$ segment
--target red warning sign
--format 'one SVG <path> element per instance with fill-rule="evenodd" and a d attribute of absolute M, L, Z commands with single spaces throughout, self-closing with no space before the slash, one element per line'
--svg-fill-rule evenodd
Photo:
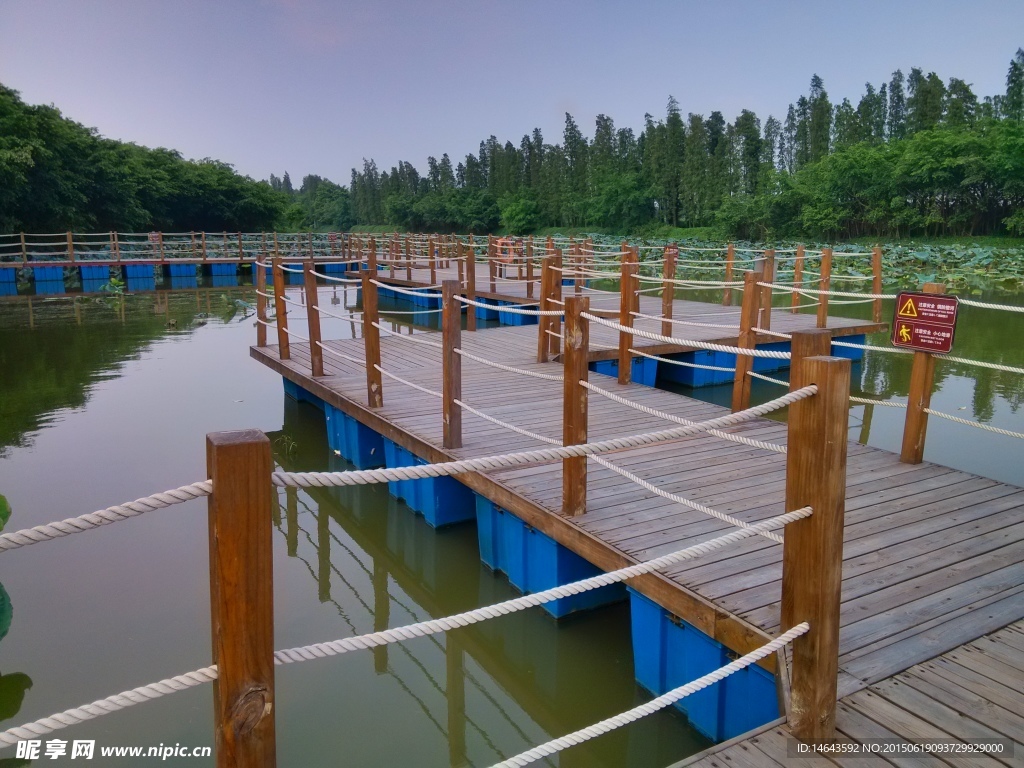
<path fill-rule="evenodd" d="M 897 298 L 891 341 L 894 346 L 941 354 L 950 353 L 953 344 L 958 308 L 958 297 L 938 294 L 907 292 L 900 292 Z"/>

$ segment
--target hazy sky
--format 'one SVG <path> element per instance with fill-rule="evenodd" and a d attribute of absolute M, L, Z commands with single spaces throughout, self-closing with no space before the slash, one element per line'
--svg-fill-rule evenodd
<path fill-rule="evenodd" d="M 304 174 L 317 173 L 347 185 L 352 167 L 372 156 L 383 170 L 405 158 L 423 171 L 427 156 L 448 153 L 455 164 L 490 134 L 515 143 L 537 126 L 549 142 L 560 141 L 567 110 L 590 137 L 597 113 L 609 114 L 619 127 L 642 128 L 644 112 L 663 118 L 668 95 L 676 96 L 684 113 L 721 110 L 731 122 L 742 108 L 783 117 L 788 104 L 806 91 L 811 74 L 819 73 L 834 104 L 846 96 L 856 104 L 866 82 L 886 82 L 894 69 L 916 67 L 969 81 L 979 96 L 1003 93 L 1008 62 L 1024 41 L 1024 0 L 872 0 L 767 2 L 752 0 L 612 2 L 608 0 L 445 1 L 381 0 L 374 2 L 311 0 L 0 0 L 0 81 L 31 103 L 52 103 L 70 117 L 113 138 L 178 149 L 187 157 L 220 159 L 259 179 L 288 170 L 296 186 Z"/>

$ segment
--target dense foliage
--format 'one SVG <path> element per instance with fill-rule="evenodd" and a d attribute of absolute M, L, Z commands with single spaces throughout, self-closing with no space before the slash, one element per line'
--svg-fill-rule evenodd
<path fill-rule="evenodd" d="M 26 105 L 16 92 L 0 85 L 0 232 L 107 231 L 193 231 L 252 231 L 272 227 L 289 203 L 268 184 L 237 174 L 230 165 L 210 159 L 189 161 L 173 150 L 148 148 L 103 138 L 96 131 L 66 118 L 54 107 Z"/>
<path fill-rule="evenodd" d="M 787 237 L 843 238 L 873 236 L 1024 234 L 1024 50 L 1018 50 L 1008 69 L 1006 94 L 979 99 L 965 81 L 912 69 L 908 78 L 899 70 L 877 88 L 869 83 L 856 107 L 847 99 L 833 106 L 819 76 L 812 77 L 809 93 L 790 105 L 784 121 L 770 116 L 764 123 L 748 109 L 728 124 L 721 113 L 683 115 L 676 101 L 670 97 L 665 118 L 657 122 L 648 114 L 639 137 L 630 129 L 616 129 L 611 117 L 598 115 L 593 138 L 588 140 L 568 113 L 561 144 L 546 144 L 538 128 L 516 145 L 491 137 L 454 167 L 448 155 L 429 159 L 425 176 L 406 161 L 384 173 L 370 160 L 351 172 L 351 213 L 357 224 L 385 224 L 420 230 L 490 231 L 499 227 L 518 233 L 549 226 L 606 228 L 622 232 L 658 225 L 717 228 L 725 235 L 764 239 Z"/>

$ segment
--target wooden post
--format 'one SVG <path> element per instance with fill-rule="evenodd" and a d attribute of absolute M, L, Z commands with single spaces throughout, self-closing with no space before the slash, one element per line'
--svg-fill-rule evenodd
<path fill-rule="evenodd" d="M 880 246 L 875 246 L 872 251 L 873 292 L 881 295 L 883 286 L 882 273 L 882 250 Z M 873 302 L 873 321 L 880 324 L 882 320 L 882 298 L 876 298 Z"/>
<path fill-rule="evenodd" d="M 443 375 L 442 379 L 443 433 L 443 448 L 450 449 L 462 447 L 462 416 L 461 407 L 454 402 L 462 398 L 461 387 L 462 380 L 461 365 L 461 355 L 456 351 L 461 349 L 461 305 L 458 299 L 461 287 L 457 280 L 443 280 L 442 285 L 442 355 Z"/>
<path fill-rule="evenodd" d="M 926 409 L 930 407 L 930 400 L 933 386 L 935 358 L 930 352 L 914 351 L 900 459 L 902 463 L 917 464 L 922 462 L 923 458 L 928 420 Z M 922 289 L 923 293 L 936 294 L 945 294 L 945 285 L 936 283 L 925 283 Z"/>
<path fill-rule="evenodd" d="M 216 766 L 223 768 L 238 766 L 272 768 L 276 765 L 274 645 L 272 521 L 271 446 L 268 437 L 258 430 L 208 433 L 206 442 L 208 475 L 215 488 L 208 501 L 211 622 L 213 663 L 217 665 L 219 677 L 213 682 Z"/>
<path fill-rule="evenodd" d="M 476 285 L 475 253 L 472 233 L 469 237 L 469 246 L 465 249 L 466 257 L 465 263 L 466 271 L 466 298 L 476 302 L 477 298 Z M 476 332 L 477 326 L 476 307 L 467 304 L 467 315 L 466 330 L 470 332 Z"/>
<path fill-rule="evenodd" d="M 737 346 L 743 349 L 754 349 L 756 345 L 756 330 L 759 312 L 760 290 L 757 284 L 761 274 L 751 271 L 744 273 L 744 284 L 740 322 Z M 753 357 L 737 353 L 731 407 L 733 412 L 745 410 L 750 405 L 751 379 L 749 373 L 753 368 Z"/>
<path fill-rule="evenodd" d="M 525 257 L 526 265 L 526 297 L 529 299 L 533 297 L 534 263 L 533 262 L 533 237 L 531 234 L 527 240 Z"/>
<path fill-rule="evenodd" d="M 492 235 L 488 235 L 487 252 L 487 260 L 489 279 L 490 293 L 496 293 L 496 280 L 497 264 L 495 256 L 496 246 Z"/>
<path fill-rule="evenodd" d="M 206 241 L 206 235 L 205 231 L 201 233 L 201 244 L 202 260 L 205 261 L 208 259 Z"/>
<path fill-rule="evenodd" d="M 164 260 L 163 234 L 163 233 L 162 232 L 157 232 L 157 240 L 158 256 L 161 262 Z"/>
<path fill-rule="evenodd" d="M 449 760 L 451 766 L 467 766 L 466 721 L 464 652 L 457 632 L 447 632 L 445 639 L 446 675 L 445 695 L 447 707 L 447 729 Z"/>
<path fill-rule="evenodd" d="M 273 259 L 280 259 L 280 250 L 279 246 L 278 233 L 275 231 L 273 234 L 273 238 L 274 254 Z M 205 243 L 204 246 L 205 249 Z"/>
<path fill-rule="evenodd" d="M 728 243 L 726 253 L 725 277 L 724 281 L 728 283 L 733 281 L 735 254 L 735 247 L 733 243 Z M 723 305 L 730 306 L 732 302 L 732 288 L 727 286 L 724 290 L 723 295 Z"/>
<path fill-rule="evenodd" d="M 791 692 L 788 726 L 800 740 L 827 739 L 834 737 L 839 647 L 839 622 L 841 589 L 850 374 L 851 362 L 847 359 L 831 357 L 809 357 L 791 370 L 791 388 L 796 389 L 815 383 L 819 392 L 789 406 L 789 420 L 786 484 L 786 511 L 792 511 L 810 505 L 813 515 L 786 526 L 783 555 L 781 630 L 786 631 L 806 620 L 811 629 L 792 643 Z"/>
<path fill-rule="evenodd" d="M 323 351 L 321 344 L 321 329 L 317 283 L 312 260 L 308 260 L 303 264 L 304 284 L 306 296 L 306 310 L 308 326 L 311 366 L 311 372 L 314 377 L 324 376 Z"/>
<path fill-rule="evenodd" d="M 361 272 L 363 300 L 363 326 L 368 402 L 370 408 L 379 408 L 383 406 L 382 385 L 382 375 L 379 369 L 381 363 L 380 336 L 378 326 L 379 320 L 377 287 L 373 281 L 377 278 L 376 272 L 365 270 Z"/>
<path fill-rule="evenodd" d="M 244 263 L 245 259 L 245 254 L 243 244 L 242 233 L 238 231 L 237 236 L 238 248 L 239 262 L 240 264 Z"/>
<path fill-rule="evenodd" d="M 456 250 L 456 266 L 457 278 L 460 284 L 460 286 L 465 284 L 465 278 L 464 261 L 465 257 L 464 250 L 464 246 L 462 242 L 458 240 Z"/>
<path fill-rule="evenodd" d="M 588 381 L 589 323 L 580 313 L 589 311 L 589 297 L 575 295 L 566 297 L 563 354 L 563 445 L 586 444 L 588 432 L 588 391 L 581 382 Z M 563 458 L 563 472 L 562 513 L 567 516 L 578 516 L 586 513 L 587 483 L 587 456 Z"/>
<path fill-rule="evenodd" d="M 73 243 L 73 234 L 69 230 L 66 234 L 67 238 L 67 252 L 69 261 L 74 262 L 75 260 L 75 255 Z"/>
<path fill-rule="evenodd" d="M 264 266 L 253 266 L 256 270 L 256 288 L 257 292 L 256 301 L 257 333 L 257 347 L 265 347 L 267 340 L 267 323 L 266 270 Z"/>
<path fill-rule="evenodd" d="M 377 263 L 377 245 L 375 237 L 371 237 L 368 244 L 367 259 L 367 268 L 373 275 L 375 280 L 377 277 L 378 266 Z"/>
<path fill-rule="evenodd" d="M 429 237 L 427 246 L 429 263 L 430 277 L 430 284 L 435 285 L 437 281 L 437 260 L 439 260 L 440 253 L 438 253 L 438 259 L 435 260 L 434 250 L 435 248 L 433 236 Z"/>
<path fill-rule="evenodd" d="M 619 324 L 626 327 L 632 327 L 636 277 L 638 269 L 636 250 L 632 250 L 622 259 L 620 277 L 620 303 Z M 618 359 L 618 376 L 617 380 L 619 384 L 628 384 L 631 379 L 631 366 L 632 356 L 630 350 L 633 344 L 633 334 L 626 331 L 619 331 Z"/>
<path fill-rule="evenodd" d="M 22 257 L 23 264 L 28 264 L 28 258 L 26 241 L 26 237 L 24 232 L 20 232 L 20 243 L 21 247 Z M 112 238 L 112 248 L 114 244 L 114 242 Z"/>
<path fill-rule="evenodd" d="M 796 389 L 795 381 L 800 377 L 793 377 L 793 371 L 798 369 L 806 359 L 813 357 L 829 356 L 831 352 L 831 331 L 827 329 L 805 329 L 807 330 L 793 331 L 791 339 L 790 382 L 790 391 Z"/>
<path fill-rule="evenodd" d="M 550 301 L 552 293 L 551 283 L 553 279 L 554 272 L 553 268 L 554 256 L 546 256 L 542 258 L 539 304 L 540 311 L 549 311 L 553 306 Z M 551 325 L 549 316 L 541 315 L 538 319 L 538 354 L 537 361 L 543 363 L 549 360 L 548 350 L 549 348 L 547 332 Z"/>
<path fill-rule="evenodd" d="M 760 299 L 761 311 L 761 315 L 759 319 L 759 327 L 766 330 L 770 330 L 771 326 L 771 314 L 773 295 L 773 290 L 771 287 L 761 286 L 762 295 Z M 764 265 L 762 278 L 761 282 L 768 283 L 774 283 L 775 277 L 775 249 L 769 249 L 764 252 Z"/>
<path fill-rule="evenodd" d="M 666 247 L 664 251 L 664 280 L 662 286 L 662 313 L 664 319 L 662 323 L 661 334 L 667 336 L 672 336 L 673 324 L 669 321 L 673 318 L 674 296 L 674 283 L 667 282 L 674 279 L 676 274 L 676 260 L 678 252 L 678 245 L 673 243 Z"/>
<path fill-rule="evenodd" d="M 279 348 L 279 356 L 281 360 L 290 359 L 290 351 L 289 336 L 287 330 L 287 305 L 285 301 L 285 281 L 280 258 L 274 258 L 272 268 L 274 289 L 275 309 Z"/>
<path fill-rule="evenodd" d="M 552 267 L 551 288 L 553 300 L 551 308 L 564 311 L 563 294 L 563 286 L 564 268 L 563 253 L 561 249 L 555 247 Z M 550 317 L 548 328 L 551 332 L 547 334 L 549 355 L 555 356 L 559 354 L 560 348 L 561 315 Z"/>
<path fill-rule="evenodd" d="M 794 263 L 794 289 L 798 289 L 803 287 L 803 273 L 805 248 L 803 244 L 798 244 L 796 251 Z M 798 313 L 798 307 L 802 299 L 801 295 L 794 290 L 791 296 L 791 313 Z"/>
<path fill-rule="evenodd" d="M 404 252 L 406 272 L 406 278 L 407 282 L 412 282 L 412 256 L 410 242 L 410 236 L 406 234 L 404 244 Z"/>
<path fill-rule="evenodd" d="M 823 248 L 821 252 L 821 259 L 819 285 L 819 290 L 824 291 L 830 291 L 832 259 L 832 249 L 828 248 Z M 827 293 L 822 293 L 818 295 L 818 301 L 816 326 L 819 328 L 827 327 L 828 303 L 828 297 Z"/>

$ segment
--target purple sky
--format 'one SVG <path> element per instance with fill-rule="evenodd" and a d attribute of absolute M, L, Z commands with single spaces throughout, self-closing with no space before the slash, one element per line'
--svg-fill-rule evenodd
<path fill-rule="evenodd" d="M 448 152 L 455 164 L 490 134 L 516 143 L 537 126 L 549 142 L 560 141 L 566 111 L 571 112 L 589 137 L 596 113 L 610 114 L 618 127 L 641 128 L 645 111 L 661 119 L 669 94 L 676 96 L 684 113 L 721 110 L 730 122 L 742 108 L 783 117 L 788 104 L 806 91 L 811 74 L 819 73 L 834 104 L 846 96 L 856 105 L 866 80 L 878 85 L 896 68 L 920 67 L 967 80 L 979 96 L 1004 92 L 1007 64 L 1024 39 L 1024 4 L 1019 0 L 861 0 L 854 2 L 803 0 L 775 3 L 754 0 L 605 2 L 600 0 L 449 1 L 199 0 L 0 0 L 0 80 L 30 103 L 53 103 L 66 115 L 113 138 L 178 149 L 187 157 L 220 159 L 259 179 L 288 170 L 296 186 L 304 174 L 317 173 L 347 185 L 352 167 L 373 156 L 383 170 L 404 158 L 423 170 L 428 156 Z"/>

